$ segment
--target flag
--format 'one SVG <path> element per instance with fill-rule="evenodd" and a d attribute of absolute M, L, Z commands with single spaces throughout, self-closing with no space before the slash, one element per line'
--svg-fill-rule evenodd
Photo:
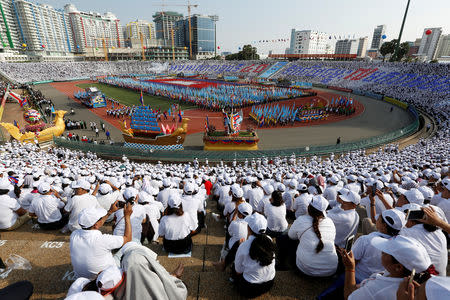
<path fill-rule="evenodd" d="M 51 113 L 54 114 L 55 114 L 55 110 L 53 104 L 51 108 Z"/>
<path fill-rule="evenodd" d="M 179 122 L 182 122 L 182 113 L 180 108 L 178 115 L 179 119 Z"/>
<path fill-rule="evenodd" d="M 18 184 L 18 178 L 11 176 L 9 176 L 9 180 L 11 184 L 16 185 Z"/>
<path fill-rule="evenodd" d="M 19 125 L 15 119 L 14 121 L 14 126 L 15 126 L 20 129 Z"/>
<path fill-rule="evenodd" d="M 140 99 L 139 100 L 142 106 L 144 106 L 144 102 L 142 90 L 141 89 L 140 95 Z"/>

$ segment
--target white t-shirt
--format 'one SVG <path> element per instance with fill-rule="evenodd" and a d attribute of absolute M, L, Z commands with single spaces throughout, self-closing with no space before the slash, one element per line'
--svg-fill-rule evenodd
<path fill-rule="evenodd" d="M 200 212 L 205 212 L 203 202 L 200 198 L 195 195 L 186 195 L 182 196 L 182 201 L 183 211 L 189 213 L 189 215 L 192 219 L 193 223 L 197 224 L 196 229 L 198 226 L 198 217 L 197 213 Z"/>
<path fill-rule="evenodd" d="M 87 193 L 85 194 L 72 196 L 67 202 L 64 209 L 66 212 L 70 212 L 70 215 L 68 225 L 69 229 L 72 231 L 79 229 L 82 229 L 78 222 L 78 217 L 81 211 L 86 208 L 96 207 L 100 207 L 95 196 L 94 196 Z"/>
<path fill-rule="evenodd" d="M 130 217 L 131 224 L 132 230 L 132 238 L 136 241 L 140 241 L 141 237 L 142 229 L 142 223 L 146 216 L 146 210 L 142 205 L 138 204 L 133 204 L 133 211 Z M 113 234 L 119 236 L 123 236 L 125 231 L 125 225 L 124 210 L 120 209 L 115 212 L 115 226 Z"/>
<path fill-rule="evenodd" d="M 338 190 L 342 188 L 337 185 L 331 185 L 333 186 L 329 186 L 324 190 L 323 197 L 329 201 L 336 201 L 337 197 Z"/>
<path fill-rule="evenodd" d="M 300 197 L 295 198 L 292 208 L 295 212 L 295 217 L 297 218 L 302 215 L 304 215 L 308 213 L 308 211 L 307 209 L 313 197 L 314 196 L 308 193 L 304 193 L 299 196 Z"/>
<path fill-rule="evenodd" d="M 224 216 L 230 215 L 228 217 L 228 221 L 231 222 L 233 217 L 233 216 L 237 214 L 237 209 L 238 205 L 236 205 L 236 202 L 232 202 L 234 201 L 227 203 L 224 208 L 223 215 Z"/>
<path fill-rule="evenodd" d="M 378 196 L 375 196 L 375 205 L 376 213 L 377 215 L 381 215 L 381 214 L 386 208 L 383 203 L 379 198 Z M 367 197 L 362 198 L 360 204 L 365 207 L 367 215 L 370 219 L 370 200 L 369 196 L 365 196 Z M 384 198 L 388 204 L 389 203 L 393 208 L 394 199 L 389 194 L 385 193 L 383 193 Z"/>
<path fill-rule="evenodd" d="M 450 222 L 450 199 L 448 199 L 442 198 L 439 202 L 437 206 L 441 208 L 445 214 L 446 217 L 448 222 Z"/>
<path fill-rule="evenodd" d="M 331 219 L 335 225 L 336 231 L 335 244 L 340 247 L 345 247 L 346 241 L 351 232 L 354 228 L 356 221 L 359 221 L 359 217 L 355 209 L 345 210 L 337 206 L 332 209 L 328 211 L 327 217 Z"/>
<path fill-rule="evenodd" d="M 167 203 L 170 195 L 174 193 L 176 194 L 177 193 L 174 189 L 170 188 L 166 188 L 162 190 L 157 194 L 156 200 L 163 204 L 164 208 L 167 208 Z"/>
<path fill-rule="evenodd" d="M 423 224 L 418 224 L 408 228 L 404 227 L 399 234 L 403 236 L 410 237 L 415 239 L 424 246 L 428 253 L 432 264 L 434 265 L 440 276 L 446 276 L 446 272 L 448 261 L 447 241 L 445 236 L 441 229 L 438 229 L 433 232 L 430 232 L 425 229 Z"/>
<path fill-rule="evenodd" d="M 399 284 L 404 280 L 401 278 L 387 277 L 387 274 L 383 274 L 377 273 L 378 274 L 373 274 L 367 279 L 362 282 L 360 287 L 351 294 L 348 298 L 350 300 L 396 300 L 397 298 L 396 294 L 398 289 Z"/>
<path fill-rule="evenodd" d="M 288 234 L 291 239 L 299 240 L 299 243 L 296 254 L 296 265 L 302 272 L 310 276 L 323 277 L 333 275 L 336 271 L 338 263 L 338 258 L 334 243 L 336 232 L 334 224 L 332 220 L 328 218 L 324 218 L 319 221 L 319 229 L 324 247 L 319 253 L 316 253 L 316 248 L 319 242 L 319 240 L 313 229 L 312 224 L 313 218 L 307 214 L 298 217 L 290 227 Z"/>
<path fill-rule="evenodd" d="M 17 201 L 7 195 L 1 195 L 0 198 L 0 229 L 5 229 L 9 228 L 14 225 L 18 217 L 17 213 L 14 212 L 16 211 L 21 208 L 21 207 Z"/>
<path fill-rule="evenodd" d="M 33 200 L 29 209 L 29 212 L 37 215 L 39 223 L 52 223 L 60 220 L 62 217 L 60 210 L 65 204 L 53 195 L 40 195 Z"/>
<path fill-rule="evenodd" d="M 281 232 L 285 231 L 288 227 L 288 223 L 286 219 L 286 206 L 287 205 L 283 204 L 279 206 L 273 206 L 269 201 L 264 207 L 264 213 L 267 218 L 267 228 L 275 232 Z"/>
<path fill-rule="evenodd" d="M 442 197 L 442 193 L 437 193 L 439 194 L 435 194 L 432 198 L 430 202 L 431 205 L 436 205 L 436 206 L 443 200 L 445 199 Z"/>
<path fill-rule="evenodd" d="M 180 240 L 185 238 L 189 235 L 191 231 L 195 230 L 199 224 L 194 223 L 189 213 L 185 212 L 182 216 L 178 216 L 174 214 L 167 216 L 162 217 L 160 222 L 159 231 L 159 236 L 164 236 L 165 239 L 170 240 Z"/>
<path fill-rule="evenodd" d="M 24 195 L 21 194 L 21 196 L 19 200 L 20 206 L 26 210 L 28 210 L 31 205 L 33 199 L 40 196 L 40 194 L 38 193 L 31 193 L 31 192 Z"/>
<path fill-rule="evenodd" d="M 104 270 L 108 267 L 115 264 L 111 251 L 111 250 L 116 249 L 121 247 L 124 241 L 123 236 L 119 236 L 103 234 L 98 230 L 86 230 L 80 229 L 72 232 L 70 239 L 70 251 L 72 264 L 75 274 L 79 277 L 84 277 L 92 280 L 100 272 Z"/>
<path fill-rule="evenodd" d="M 244 219 L 237 218 L 237 219 L 231 222 L 228 228 L 228 231 L 230 235 L 230 239 L 229 240 L 228 245 L 230 249 L 233 247 L 234 243 L 239 242 L 241 238 L 242 238 L 246 239 L 248 235 L 248 223 L 244 221 Z"/>
<path fill-rule="evenodd" d="M 106 210 L 108 211 L 111 207 L 111 205 L 121 197 L 120 191 L 117 190 L 113 192 L 103 195 L 99 193 L 97 195 L 97 200 L 98 204 Z"/>
<path fill-rule="evenodd" d="M 387 239 L 391 238 L 390 236 L 379 232 L 373 232 L 369 234 L 361 236 L 356 240 L 352 248 L 355 260 L 357 260 L 356 269 L 356 278 L 361 281 L 367 278 L 374 273 L 382 272 L 384 269 L 381 262 L 381 251 L 376 248 L 372 246 L 371 241 L 374 237 L 382 237 Z"/>
<path fill-rule="evenodd" d="M 263 198 L 264 196 L 264 192 L 261 187 L 256 187 L 249 191 L 247 195 L 248 195 L 249 204 L 251 205 L 254 211 L 257 210 L 259 203 Z"/>
<path fill-rule="evenodd" d="M 242 273 L 245 280 L 250 283 L 263 283 L 274 279 L 275 275 L 275 257 L 270 265 L 266 266 L 262 266 L 255 260 L 251 259 L 249 254 L 250 246 L 255 238 L 252 234 L 244 243 L 241 243 L 236 253 L 235 260 L 235 269 L 237 273 Z"/>
<path fill-rule="evenodd" d="M 271 195 L 264 195 L 262 199 L 259 202 L 256 211 L 262 214 L 264 214 L 264 208 L 266 204 L 270 203 L 270 201 Z"/>
<path fill-rule="evenodd" d="M 292 209 L 293 204 L 295 196 L 298 193 L 297 190 L 293 189 L 288 189 L 283 195 L 283 199 L 285 203 L 287 209 L 290 210 Z"/>
<path fill-rule="evenodd" d="M 232 186 L 228 185 L 224 185 L 224 186 L 219 187 L 219 192 L 220 190 L 219 197 L 219 201 L 218 199 L 219 204 L 224 205 L 226 205 L 226 203 L 231 202 L 233 196 L 229 195 L 230 187 Z"/>

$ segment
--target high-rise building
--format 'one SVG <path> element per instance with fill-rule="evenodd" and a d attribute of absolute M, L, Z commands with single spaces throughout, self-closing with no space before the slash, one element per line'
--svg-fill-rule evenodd
<path fill-rule="evenodd" d="M 383 42 L 383 38 L 382 38 L 385 33 L 386 27 L 386 25 L 378 25 L 374 30 L 373 36 L 372 38 L 371 49 L 374 49 L 379 50 Z"/>
<path fill-rule="evenodd" d="M 338 40 L 336 43 L 335 50 L 335 54 L 357 54 L 358 50 L 359 42 L 359 40 L 353 39 L 347 39 L 343 40 Z"/>
<path fill-rule="evenodd" d="M 359 38 L 357 53 L 357 57 L 365 57 L 366 55 L 368 44 L 368 37 L 363 37 Z"/>
<path fill-rule="evenodd" d="M 419 49 L 418 54 L 418 55 L 423 57 L 427 60 L 431 60 L 435 58 L 437 47 L 440 37 L 442 33 L 442 28 L 438 27 L 440 28 L 426 28 L 424 29 Z M 428 30 L 432 30 L 430 34 L 426 34 Z"/>
<path fill-rule="evenodd" d="M 191 16 L 191 33 L 192 53 L 195 57 L 197 59 L 209 58 L 214 56 L 215 48 L 215 16 L 197 15 L 198 14 Z M 188 47 L 190 46 L 189 39 L 189 21 L 187 17 L 186 19 L 180 20 L 176 22 L 176 42 L 178 46 Z"/>
<path fill-rule="evenodd" d="M 62 10 L 57 10 L 48 5 L 42 4 L 36 4 L 28 1 L 18 0 L 14 3 L 16 10 L 17 22 L 19 27 L 19 31 L 24 45 L 26 45 L 25 50 L 33 52 L 34 55 L 66 55 L 74 50 L 74 42 L 71 28 L 69 22 L 69 15 Z"/>
<path fill-rule="evenodd" d="M 125 39 L 136 38 L 140 38 L 140 34 L 142 34 L 143 38 L 149 40 L 153 38 L 157 38 L 155 36 L 154 24 L 145 20 L 137 20 L 135 21 L 127 23 L 124 34 Z"/>
<path fill-rule="evenodd" d="M 0 6 L 2 17 L 0 20 L 0 49 L 3 49 L 3 51 L 14 50 L 21 50 L 23 42 L 23 32 L 21 31 L 20 24 L 18 21 L 15 8 L 15 1 L 9 0 L 0 0 Z"/>
<path fill-rule="evenodd" d="M 67 4 L 64 8 L 66 13 L 69 14 L 70 25 L 73 32 L 75 47 L 75 52 L 86 52 L 90 48 L 117 48 L 124 47 L 123 31 L 118 18 L 110 12 L 106 12 L 104 15 L 94 12 L 79 12 L 73 4 Z"/>
<path fill-rule="evenodd" d="M 291 35 L 290 54 L 325 54 L 327 50 L 327 46 L 328 36 L 326 33 L 309 30 L 296 31 L 295 29 L 291 29 Z"/>
<path fill-rule="evenodd" d="M 183 15 L 179 13 L 175 12 L 167 11 L 165 12 L 158 12 L 153 15 L 153 20 L 155 24 L 156 34 L 156 38 L 159 39 L 163 39 L 168 40 L 172 39 L 172 32 L 170 31 L 174 30 L 175 32 L 175 23 L 179 20 L 183 19 Z"/>
<path fill-rule="evenodd" d="M 449 57 L 450 55 L 450 34 L 446 34 L 448 35 L 441 35 L 436 53 L 435 58 Z"/>

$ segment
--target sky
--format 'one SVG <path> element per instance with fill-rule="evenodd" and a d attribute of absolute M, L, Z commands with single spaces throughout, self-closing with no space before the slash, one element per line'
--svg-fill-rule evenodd
<path fill-rule="evenodd" d="M 299 30 L 313 30 L 329 33 L 330 35 L 358 37 L 368 36 L 370 44 L 374 28 L 378 25 L 385 24 L 387 28 L 386 32 L 387 40 L 397 39 L 406 5 L 408 0 L 254 0 L 191 0 L 191 4 L 198 4 L 198 8 L 192 8 L 192 13 L 220 16 L 217 25 L 217 44 L 220 48 L 220 52 L 224 51 L 237 52 L 239 47 L 248 44 L 256 45 L 259 54 L 267 54 L 270 49 L 275 53 L 284 53 L 285 48 L 289 46 L 289 42 L 263 43 L 253 43 L 260 40 L 288 39 L 292 28 Z M 81 11 L 93 11 L 101 13 L 109 11 L 115 14 L 121 21 L 122 25 L 137 19 L 152 21 L 152 16 L 156 11 L 167 10 L 176 11 L 187 15 L 187 7 L 181 6 L 171 6 L 170 4 L 186 5 L 188 0 L 129 0 L 125 1 L 110 0 L 42 0 L 38 2 L 48 4 L 56 8 L 61 8 L 68 3 L 72 3 Z M 442 27 L 444 34 L 450 34 L 450 0 L 411 0 L 408 15 L 403 34 L 402 41 L 413 41 L 421 36 L 425 27 Z M 331 42 L 336 43 L 333 38 Z M 163 2 L 166 6 L 162 7 Z"/>

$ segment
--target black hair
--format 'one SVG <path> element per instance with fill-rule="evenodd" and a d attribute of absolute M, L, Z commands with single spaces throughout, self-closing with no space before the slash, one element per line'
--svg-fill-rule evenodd
<path fill-rule="evenodd" d="M 323 213 L 315 208 L 310 204 L 308 207 L 308 213 L 313 219 L 312 226 L 314 231 L 316 235 L 319 240 L 319 242 L 316 247 L 316 253 L 318 253 L 324 248 L 324 244 L 322 240 L 321 234 L 319 228 L 319 223 L 320 219 L 324 218 L 324 217 Z"/>
<path fill-rule="evenodd" d="M 250 258 L 257 261 L 262 267 L 270 265 L 273 261 L 275 254 L 276 247 L 272 240 L 265 234 L 257 234 L 250 247 L 249 252 Z"/>
<path fill-rule="evenodd" d="M 174 214 L 178 216 L 182 216 L 184 213 L 183 208 L 181 203 L 180 206 L 177 208 L 173 208 L 169 206 L 166 209 L 165 215 L 170 215 Z"/>
<path fill-rule="evenodd" d="M 271 196 L 272 200 L 271 204 L 274 206 L 278 207 L 285 203 L 284 202 L 282 198 L 282 193 L 278 191 L 274 191 Z"/>
<path fill-rule="evenodd" d="M 428 269 L 420 273 L 415 272 L 417 273 L 414 276 L 414 281 L 418 282 L 416 283 L 422 284 L 428 280 L 431 276 L 432 275 L 439 275 L 439 272 L 435 271 L 434 269 L 434 265 L 430 265 Z M 398 261 L 394 256 L 390 255 L 392 260 L 393 265 L 394 264 L 401 264 L 403 268 L 402 278 L 403 277 L 409 277 L 412 273 L 413 272 L 409 270 Z M 433 272 L 430 271 L 430 269 L 433 269 Z"/>
<path fill-rule="evenodd" d="M 15 185 L 14 186 L 14 193 L 17 198 L 19 198 L 21 193 L 21 190 L 19 186 Z"/>
<path fill-rule="evenodd" d="M 9 193 L 9 189 L 0 189 L 0 195 L 4 195 Z"/>
<path fill-rule="evenodd" d="M 385 220 L 384 217 L 381 216 L 380 215 L 382 223 L 388 225 L 386 226 L 387 230 L 387 234 L 390 236 L 397 236 L 399 234 L 400 230 L 397 230 L 390 226 L 392 225 L 389 224 L 394 224 L 394 220 L 391 217 L 387 216 L 385 218 L 386 218 L 387 222 Z"/>

